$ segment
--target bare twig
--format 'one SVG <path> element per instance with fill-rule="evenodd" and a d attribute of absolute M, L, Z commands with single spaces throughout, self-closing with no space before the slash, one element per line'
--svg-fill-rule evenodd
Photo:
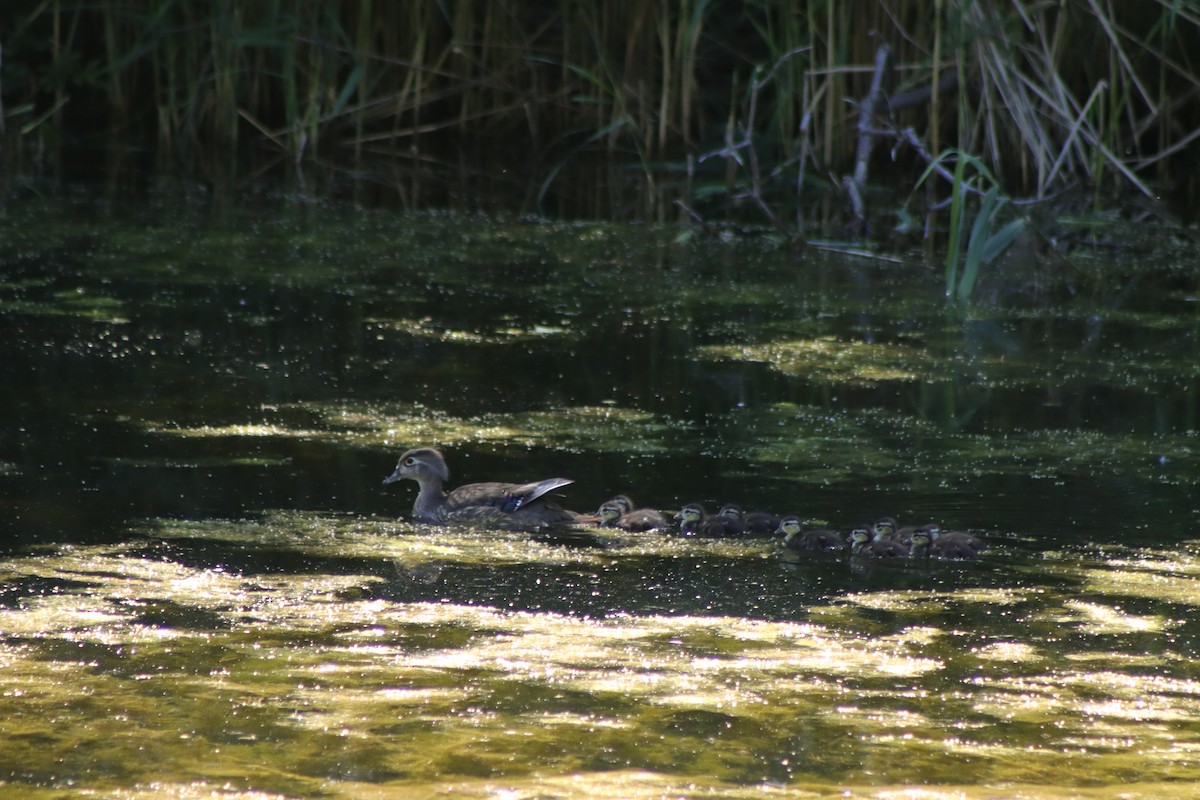
<path fill-rule="evenodd" d="M 876 51 L 875 69 L 868 94 L 859 105 L 859 136 L 853 177 L 848 176 L 843 179 L 843 184 L 849 193 L 855 216 L 862 231 L 866 231 L 866 209 L 864 200 L 870 157 L 878 131 L 875 127 L 876 108 L 885 101 L 883 95 L 883 84 L 891 48 L 884 42 Z"/>
<path fill-rule="evenodd" d="M 750 174 L 750 189 L 744 196 L 752 200 L 777 230 L 786 235 L 790 234 L 772 209 L 768 206 L 763 197 L 763 179 L 757 152 L 753 143 L 753 128 L 757 114 L 759 93 L 770 82 L 786 60 L 809 49 L 807 46 L 793 49 L 783 54 L 765 74 L 753 80 L 750 87 L 745 123 L 742 127 L 742 140 L 734 141 L 734 124 L 727 125 L 725 148 L 701 155 L 699 162 L 711 157 L 718 156 L 732 160 L 740 167 L 748 167 Z M 741 151 L 746 153 L 746 162 L 742 160 Z"/>

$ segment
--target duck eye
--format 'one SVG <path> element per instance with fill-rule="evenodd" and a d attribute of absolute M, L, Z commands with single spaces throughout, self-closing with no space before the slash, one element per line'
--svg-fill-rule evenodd
<path fill-rule="evenodd" d="M 416 463 L 416 459 L 410 456 L 404 460 L 404 465 L 411 466 Z"/>

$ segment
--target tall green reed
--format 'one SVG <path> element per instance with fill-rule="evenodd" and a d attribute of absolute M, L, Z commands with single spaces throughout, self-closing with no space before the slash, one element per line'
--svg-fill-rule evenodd
<path fill-rule="evenodd" d="M 636 185 L 660 187 L 678 177 L 687 161 L 721 146 L 734 119 L 735 138 L 752 137 L 772 204 L 794 202 L 798 172 L 815 181 L 845 172 L 854 157 L 856 113 L 846 98 L 861 98 L 870 82 L 874 52 L 886 41 L 893 53 L 892 92 L 932 85 L 951 68 L 961 76 L 957 93 L 935 92 L 925 105 L 896 113 L 896 129 L 911 128 L 932 154 L 948 144 L 985 162 L 1013 195 L 1045 196 L 1071 182 L 1128 186 L 1153 195 L 1146 176 L 1170 177 L 1172 165 L 1189 163 L 1188 143 L 1200 137 L 1200 111 L 1179 100 L 1200 92 L 1200 69 L 1192 55 L 1200 41 L 1200 14 L 1179 0 L 1120 3 L 1097 0 L 922 0 L 911 2 L 813 0 L 801 6 L 758 0 L 732 5 L 709 0 L 545 0 L 517 5 L 471 0 L 316 2 L 312 0 L 93 0 L 86 4 L 48 0 L 36 5 L 0 4 L 7 150 L 24 153 L 23 140 L 66 141 L 71 131 L 111 130 L 130 140 L 156 140 L 163 148 L 254 146 L 296 158 L 351 164 L 380 159 L 437 167 L 503 150 L 506 166 L 516 154 L 536 185 L 567 191 L 564 182 L 545 180 L 578 160 L 600 156 L 635 165 Z M 793 51 L 807 54 L 782 63 L 749 118 L 747 86 Z M 912 182 L 924 164 L 901 145 L 891 179 Z M 650 202 L 671 202 L 656 189 L 644 193 Z"/>

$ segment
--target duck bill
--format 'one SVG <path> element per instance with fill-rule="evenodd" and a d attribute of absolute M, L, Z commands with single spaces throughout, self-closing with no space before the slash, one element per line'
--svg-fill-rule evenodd
<path fill-rule="evenodd" d="M 382 483 L 385 485 L 390 484 L 399 480 L 402 478 L 398 467 L 392 474 L 383 479 Z"/>

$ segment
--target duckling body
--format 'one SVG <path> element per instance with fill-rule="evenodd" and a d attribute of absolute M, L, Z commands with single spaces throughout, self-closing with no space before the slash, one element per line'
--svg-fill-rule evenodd
<path fill-rule="evenodd" d="M 781 521 L 779 517 L 769 512 L 759 510 L 746 512 L 741 516 L 748 535 L 757 536 L 770 536 L 774 534 L 779 526 Z"/>
<path fill-rule="evenodd" d="M 601 505 L 598 511 L 601 527 L 613 527 L 632 532 L 641 532 L 669 528 L 669 523 L 665 516 L 658 511 L 650 508 L 635 509 L 632 502 L 623 495 L 619 495 Z"/>
<path fill-rule="evenodd" d="M 831 529 L 823 528 L 804 529 L 802 522 L 797 516 L 791 515 L 782 518 L 777 528 L 776 533 L 784 535 L 783 546 L 796 551 L 819 552 L 833 552 L 845 549 L 845 541 L 840 533 Z"/>
<path fill-rule="evenodd" d="M 446 492 L 442 485 L 450 477 L 444 456 L 436 448 L 421 447 L 408 450 L 402 454 L 393 473 L 384 479 L 384 485 L 407 479 L 416 481 L 420 489 L 414 503 L 412 519 L 417 522 L 436 523 L 473 523 L 522 530 L 575 524 L 581 520 L 580 515 L 562 508 L 548 499 L 548 494 L 575 481 L 565 478 L 554 478 L 523 484 L 492 482 L 467 484 Z"/>
<path fill-rule="evenodd" d="M 957 559 L 969 559 L 978 558 L 987 547 L 985 542 L 978 537 L 962 531 L 935 532 L 929 548 L 931 555 L 944 558 Z"/>

